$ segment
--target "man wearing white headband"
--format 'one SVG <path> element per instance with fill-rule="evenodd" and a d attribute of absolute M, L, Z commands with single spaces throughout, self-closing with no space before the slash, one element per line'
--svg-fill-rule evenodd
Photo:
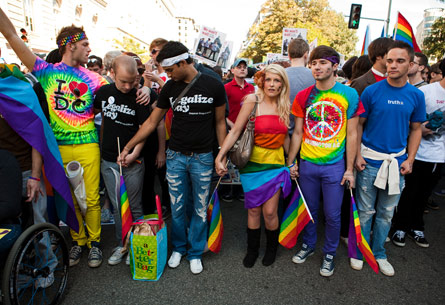
<path fill-rule="evenodd" d="M 179 42 L 169 41 L 157 55 L 157 59 L 170 79 L 164 86 L 160 94 L 157 106 L 136 134 L 125 146 L 119 161 L 124 162 L 129 151 L 137 144 L 145 140 L 155 129 L 158 123 L 171 107 L 174 113 L 169 144 L 167 152 L 167 178 L 170 193 L 172 216 L 172 225 L 171 236 L 173 252 L 168 262 L 169 267 L 176 268 L 180 263 L 182 256 L 187 254 L 187 258 L 190 262 L 190 269 L 193 274 L 197 274 L 203 271 L 201 257 L 207 240 L 207 221 L 206 216 L 213 169 L 213 161 L 212 146 L 215 139 L 215 133 L 220 146 L 226 136 L 225 113 L 226 96 L 224 87 L 221 82 L 214 78 L 203 74 L 199 76 L 186 47 Z M 193 84 L 175 106 L 175 100 L 198 75 L 198 77 Z M 186 215 L 186 210 L 192 210 L 191 215 Z"/>

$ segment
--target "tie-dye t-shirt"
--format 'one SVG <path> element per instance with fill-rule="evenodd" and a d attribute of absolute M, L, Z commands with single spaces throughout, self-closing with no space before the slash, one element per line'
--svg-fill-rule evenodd
<path fill-rule="evenodd" d="M 336 82 L 333 88 L 323 91 L 317 89 L 315 85 L 299 92 L 296 97 L 292 107 L 292 112 L 296 117 L 300 117 L 304 119 L 303 128 L 304 130 L 300 153 L 302 159 L 321 165 L 328 164 L 334 164 L 344 157 L 347 128 L 347 120 L 364 112 L 363 106 L 355 89 L 354 89 Z"/>
<path fill-rule="evenodd" d="M 94 124 L 93 102 L 95 94 L 99 88 L 108 82 L 103 77 L 82 67 L 78 68 L 71 67 L 63 63 L 50 64 L 39 58 L 37 58 L 32 72 L 39 81 L 45 92 L 47 99 L 50 116 L 50 122 L 55 136 L 59 145 L 77 144 L 98 143 L 98 138 Z"/>

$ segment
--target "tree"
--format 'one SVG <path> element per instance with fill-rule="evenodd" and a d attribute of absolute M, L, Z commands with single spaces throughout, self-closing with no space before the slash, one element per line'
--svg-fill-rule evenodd
<path fill-rule="evenodd" d="M 148 51 L 145 47 L 141 47 L 141 44 L 136 41 L 133 39 L 126 36 L 124 36 L 122 40 L 122 41 L 115 39 L 113 39 L 114 48 L 115 47 L 123 51 L 131 52 L 136 54 L 141 58 L 143 63 L 147 62 L 150 58 Z"/>
<path fill-rule="evenodd" d="M 424 51 L 427 55 L 436 57 L 436 59 L 442 59 L 445 54 L 445 18 L 440 16 L 434 23 L 432 27 L 431 32 L 428 37 L 423 40 Z"/>
<path fill-rule="evenodd" d="M 260 21 L 255 23 L 249 30 L 248 37 L 249 44 L 240 56 L 252 58 L 254 62 L 261 62 L 266 53 L 280 53 L 282 42 L 282 30 L 284 27 L 297 28 L 306 28 L 308 31 L 307 40 L 311 41 L 317 38 L 319 44 L 331 46 L 344 55 L 349 55 L 355 52 L 355 45 L 358 39 L 354 31 L 347 28 L 347 23 L 344 19 L 343 15 L 332 10 L 329 6 L 327 0 L 268 0 L 263 5 L 259 13 Z"/>

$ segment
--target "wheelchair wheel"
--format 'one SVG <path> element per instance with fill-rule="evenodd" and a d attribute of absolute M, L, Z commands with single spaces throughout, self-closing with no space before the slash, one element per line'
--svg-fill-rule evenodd
<path fill-rule="evenodd" d="M 3 302 L 5 305 L 14 304 L 56 304 L 60 301 L 67 283 L 69 264 L 69 257 L 67 244 L 60 230 L 54 225 L 47 223 L 42 223 L 31 226 L 23 232 L 15 243 L 9 254 L 5 264 L 2 281 L 2 286 Z"/>

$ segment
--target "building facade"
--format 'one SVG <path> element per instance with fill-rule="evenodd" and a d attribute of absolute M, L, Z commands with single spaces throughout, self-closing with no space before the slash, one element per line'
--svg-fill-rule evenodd
<path fill-rule="evenodd" d="M 435 20 L 441 17 L 445 17 L 445 8 L 430 8 L 424 10 L 424 17 L 422 21 L 416 28 L 416 38 L 420 48 L 423 48 L 423 42 L 426 37 L 428 37 L 431 32 L 433 24 L 434 24 Z"/>

